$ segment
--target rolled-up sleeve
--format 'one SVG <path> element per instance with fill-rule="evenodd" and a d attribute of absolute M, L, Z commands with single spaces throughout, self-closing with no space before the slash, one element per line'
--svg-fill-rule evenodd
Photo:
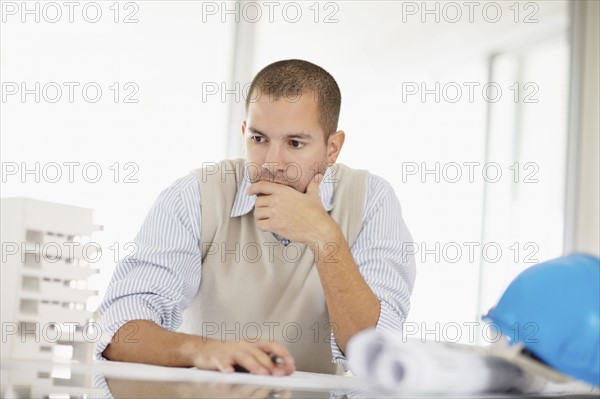
<path fill-rule="evenodd" d="M 103 359 L 102 353 L 118 329 L 127 322 L 133 320 L 151 320 L 169 330 L 176 330 L 182 323 L 182 310 L 188 306 L 198 289 L 201 277 L 200 269 L 201 255 L 199 244 L 200 238 L 200 196 L 197 177 L 191 173 L 175 182 L 162 192 L 154 203 L 134 241 L 135 251 L 130 255 L 125 257 L 118 263 L 104 298 L 99 308 L 102 337 L 96 344 L 94 355 L 96 359 Z"/>
<path fill-rule="evenodd" d="M 402 217 L 400 203 L 391 185 L 380 177 L 369 174 L 366 189 L 362 229 L 351 249 L 352 254 L 361 274 L 380 302 L 380 315 L 375 329 L 381 331 L 391 331 L 400 333 L 410 307 L 410 299 L 416 276 L 416 268 L 414 256 L 406 252 L 412 242 L 412 238 Z M 347 361 L 334 339 L 331 339 L 333 362 L 342 364 L 348 371 Z"/>

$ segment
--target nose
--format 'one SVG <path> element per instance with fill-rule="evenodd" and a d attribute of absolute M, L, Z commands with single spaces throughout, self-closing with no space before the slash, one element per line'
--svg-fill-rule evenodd
<path fill-rule="evenodd" d="M 266 156 L 263 163 L 262 167 L 270 171 L 273 176 L 279 172 L 283 171 L 285 165 L 283 157 L 283 151 L 280 145 L 276 143 L 270 143 Z"/>

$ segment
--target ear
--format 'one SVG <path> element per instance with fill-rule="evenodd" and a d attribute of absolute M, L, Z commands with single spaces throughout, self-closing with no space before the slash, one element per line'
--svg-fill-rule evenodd
<path fill-rule="evenodd" d="M 345 132 L 340 130 L 333 133 L 329 136 L 327 144 L 327 163 L 331 164 L 335 163 L 343 146 L 345 139 Z"/>
<path fill-rule="evenodd" d="M 244 156 L 246 156 L 246 152 L 245 133 L 246 127 L 247 125 L 246 120 L 244 120 L 241 125 L 242 141 L 242 146 L 244 154 Z"/>

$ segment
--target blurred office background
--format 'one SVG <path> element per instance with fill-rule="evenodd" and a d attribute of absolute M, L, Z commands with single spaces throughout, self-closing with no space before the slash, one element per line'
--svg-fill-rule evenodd
<path fill-rule="evenodd" d="M 409 322 L 431 330 L 438 324 L 478 322 L 515 275 L 528 266 L 577 249 L 598 255 L 598 23 L 597 1 L 413 2 L 399 1 L 248 2 L 145 1 L 106 3 L 87 7 L 85 1 L 72 10 L 72 23 L 66 6 L 37 2 L 3 2 L 1 41 L 1 152 L 3 167 L 2 196 L 30 198 L 94 209 L 94 222 L 104 228 L 92 236 L 104 249 L 98 272 L 87 279 L 84 287 L 99 292 L 86 303 L 90 312 L 96 308 L 115 267 L 114 257 L 124 255 L 157 195 L 173 181 L 205 163 L 243 155 L 240 128 L 244 115 L 243 92 L 256 72 L 273 60 L 303 58 L 324 67 L 336 78 L 343 95 L 340 128 L 348 135 L 339 162 L 376 173 L 393 184 L 414 240 L 418 269 Z M 40 179 L 22 172 L 38 163 Z M 55 178 L 53 163 L 62 165 L 62 179 Z M 65 163 L 75 163 L 72 182 Z M 458 341 L 470 342 L 464 328 Z M 95 182 L 95 173 L 98 164 L 103 175 Z"/>

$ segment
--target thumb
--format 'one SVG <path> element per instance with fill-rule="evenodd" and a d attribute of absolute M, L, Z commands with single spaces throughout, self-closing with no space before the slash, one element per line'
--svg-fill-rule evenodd
<path fill-rule="evenodd" d="M 316 194 L 318 195 L 319 190 L 319 186 L 322 181 L 324 176 L 322 176 L 324 175 L 319 173 L 314 176 L 309 183 L 307 187 L 306 192 L 308 194 Z"/>

